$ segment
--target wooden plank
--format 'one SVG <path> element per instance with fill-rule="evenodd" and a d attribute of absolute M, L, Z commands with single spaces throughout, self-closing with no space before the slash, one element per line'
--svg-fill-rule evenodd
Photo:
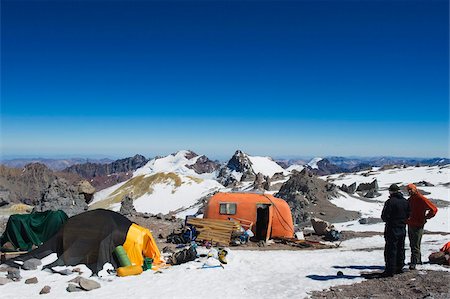
<path fill-rule="evenodd" d="M 228 245 L 231 239 L 231 235 L 233 231 L 239 227 L 238 223 L 226 220 L 222 220 L 194 218 L 189 218 L 186 223 L 193 226 L 200 232 L 196 239 L 203 240 Z"/>

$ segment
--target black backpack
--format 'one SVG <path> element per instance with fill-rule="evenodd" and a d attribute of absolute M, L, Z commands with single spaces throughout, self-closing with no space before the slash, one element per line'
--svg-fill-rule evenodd
<path fill-rule="evenodd" d="M 191 246 L 191 247 L 174 253 L 170 258 L 169 263 L 173 265 L 177 265 L 191 261 L 195 260 L 197 256 L 197 252 L 194 246 Z"/>

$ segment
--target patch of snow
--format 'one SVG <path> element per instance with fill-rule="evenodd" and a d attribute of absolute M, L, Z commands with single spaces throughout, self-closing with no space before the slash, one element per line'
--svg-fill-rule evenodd
<path fill-rule="evenodd" d="M 286 171 L 278 164 L 269 157 L 252 156 L 248 156 L 252 164 L 252 167 L 256 174 L 261 173 L 265 176 L 267 176 L 271 177 L 276 173 L 286 173 Z"/>
<path fill-rule="evenodd" d="M 286 169 L 286 171 L 291 172 L 294 170 L 299 171 L 297 172 L 301 172 L 304 168 L 304 165 L 299 165 L 295 164 L 290 166 Z"/>
<path fill-rule="evenodd" d="M 212 180 L 204 180 L 198 183 L 187 177 L 181 177 L 183 182 L 180 187 L 176 187 L 171 184 L 154 184 L 152 193 L 148 193 L 134 200 L 134 204 L 136 211 L 141 212 L 153 213 L 154 214 L 161 213 L 165 214 L 182 208 L 187 208 L 193 205 L 202 197 L 210 193 L 223 189 L 223 186 L 217 182 Z"/>
<path fill-rule="evenodd" d="M 317 163 L 321 161 L 322 159 L 323 161 L 323 158 L 317 157 L 315 158 L 313 158 L 307 165 L 314 169 L 318 169 L 318 167 Z"/>
<path fill-rule="evenodd" d="M 94 193 L 92 201 L 88 204 L 90 205 L 94 205 L 93 204 L 102 200 L 103 200 L 108 197 L 116 190 L 126 183 L 128 181 L 124 181 L 124 182 L 119 183 L 110 187 L 104 189 Z"/>

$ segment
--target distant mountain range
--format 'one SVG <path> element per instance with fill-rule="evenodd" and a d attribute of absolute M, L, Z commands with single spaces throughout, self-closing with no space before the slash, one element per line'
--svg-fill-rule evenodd
<path fill-rule="evenodd" d="M 76 164 L 90 163 L 105 164 L 115 161 L 107 158 L 99 159 L 73 158 L 61 159 L 37 158 L 22 158 L 20 159 L 1 159 L 0 164 L 13 168 L 23 168 L 25 165 L 33 163 L 40 163 L 45 165 L 50 169 L 59 171 Z"/>
<path fill-rule="evenodd" d="M 56 171 L 41 163 L 32 163 L 25 166 L 16 168 L 0 165 L 0 205 L 19 202 L 31 204 L 37 204 L 55 180 L 66 179 L 68 187 L 78 185 L 83 179 L 97 190 L 92 199 L 91 208 L 100 207 L 118 210 L 122 199 L 126 194 L 133 198 L 136 210 L 141 212 L 162 213 L 173 212 L 180 216 L 184 213 L 194 214 L 202 207 L 206 198 L 213 193 L 219 191 L 270 192 L 274 193 L 284 189 L 280 195 L 292 200 L 291 204 L 303 207 L 319 194 L 314 193 L 308 194 L 307 190 L 318 190 L 315 186 L 323 185 L 319 180 L 310 186 L 304 182 L 310 182 L 314 176 L 322 176 L 340 173 L 354 172 L 389 165 L 406 165 L 410 166 L 425 165 L 429 166 L 450 164 L 450 159 L 420 159 L 384 157 L 371 158 L 319 157 L 308 160 L 276 160 L 266 156 L 252 156 L 238 149 L 226 163 L 215 162 L 204 155 L 199 155 L 187 149 L 162 157 L 150 159 L 140 155 L 117 160 L 83 161 Z M 73 160 L 62 160 L 42 159 L 52 165 L 61 165 L 77 162 Z M 50 191 L 56 194 L 68 194 L 54 189 Z M 327 192 L 334 192 L 332 188 L 326 187 Z M 305 198 L 296 195 L 301 191 Z M 301 212 L 297 218 L 303 219 Z"/>

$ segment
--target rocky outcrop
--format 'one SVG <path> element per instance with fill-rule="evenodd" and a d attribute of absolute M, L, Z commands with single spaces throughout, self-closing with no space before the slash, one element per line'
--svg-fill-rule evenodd
<path fill-rule="evenodd" d="M 207 173 L 211 173 L 219 169 L 221 165 L 217 162 L 211 160 L 204 155 L 203 155 L 199 157 L 198 157 L 196 162 L 192 165 L 187 165 L 188 168 L 193 169 L 196 173 L 200 174 Z"/>
<path fill-rule="evenodd" d="M 227 164 L 227 168 L 231 169 L 230 170 L 238 172 L 243 173 L 249 172 L 254 174 L 254 172 L 251 166 L 252 164 L 250 160 L 246 154 L 239 150 L 237 150 Z"/>
<path fill-rule="evenodd" d="M 58 210 L 62 210 L 70 217 L 83 212 L 89 209 L 84 196 L 81 192 L 80 194 L 78 187 L 71 185 L 64 179 L 58 178 L 52 182 L 43 194 L 39 202 L 35 205 L 34 211 Z"/>
<path fill-rule="evenodd" d="M 43 193 L 54 180 L 58 178 L 64 178 L 71 184 L 75 184 L 80 181 L 80 177 L 74 174 L 55 172 L 51 170 L 43 164 L 37 163 L 27 164 L 23 169 L 9 168 L 0 164 L 0 202 L 8 203 L 24 203 L 30 205 L 36 204 L 42 197 Z"/>
<path fill-rule="evenodd" d="M 270 190 L 270 179 L 268 176 L 264 176 L 262 173 L 258 173 L 253 184 L 253 189 L 259 191 Z"/>
<path fill-rule="evenodd" d="M 357 187 L 356 182 L 352 183 L 351 185 L 347 186 L 346 184 L 342 184 L 342 187 L 341 185 L 340 190 L 349 194 L 354 194 L 356 191 Z"/>
<path fill-rule="evenodd" d="M 294 172 L 290 179 L 282 185 L 279 192 L 275 194 L 275 196 L 283 199 L 290 205 L 294 220 L 294 223 L 302 223 L 307 222 L 310 218 L 310 212 L 308 208 L 312 205 L 317 205 L 322 202 L 329 201 L 330 198 L 337 195 L 336 190 L 336 186 L 318 178 L 311 171 L 305 169 L 301 172 Z"/>
<path fill-rule="evenodd" d="M 122 215 L 128 216 L 132 215 L 136 213 L 135 207 L 134 207 L 132 195 L 127 195 L 122 199 L 121 203 L 120 212 Z"/>
<path fill-rule="evenodd" d="M 3 200 L 6 202 L 16 203 L 21 202 L 28 204 L 34 204 L 42 195 L 42 193 L 45 189 L 57 176 L 48 168 L 44 164 L 36 163 L 26 165 L 23 169 L 10 168 L 0 165 L 0 187 L 3 191 Z"/>
<path fill-rule="evenodd" d="M 79 182 L 77 186 L 78 188 L 78 192 L 84 196 L 86 203 L 90 203 L 96 190 L 88 181 L 84 180 L 83 180 Z"/>
<path fill-rule="evenodd" d="M 235 153 L 225 166 L 221 169 L 218 176 L 218 181 L 223 185 L 227 187 L 231 187 L 236 186 L 240 182 L 252 182 L 256 180 L 256 174 L 252 167 L 252 164 L 247 154 L 239 150 L 238 149 Z M 235 176 L 239 173 L 239 177 Z"/>
<path fill-rule="evenodd" d="M 295 224 L 301 226 L 306 226 L 310 224 L 310 218 L 319 216 L 323 220 L 333 223 L 354 220 L 360 217 L 359 212 L 347 211 L 334 205 L 330 199 L 338 195 L 338 188 L 333 184 L 327 182 L 317 177 L 307 168 L 300 172 L 295 171 L 287 182 L 282 185 L 279 192 L 275 196 L 286 200 L 291 208 L 293 219 Z"/>
<path fill-rule="evenodd" d="M 358 186 L 356 190 L 361 196 L 368 198 L 372 198 L 380 196 L 381 194 L 378 192 L 379 188 L 377 180 L 376 179 L 369 183 L 362 183 L 359 185 Z"/>

